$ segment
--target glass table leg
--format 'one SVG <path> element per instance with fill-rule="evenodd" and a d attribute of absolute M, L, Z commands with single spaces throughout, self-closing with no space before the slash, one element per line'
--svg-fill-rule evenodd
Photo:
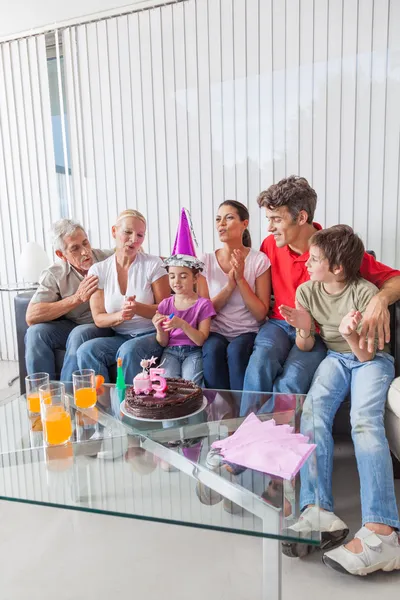
<path fill-rule="evenodd" d="M 281 545 L 280 540 L 268 538 L 263 538 L 262 544 L 263 546 L 262 553 L 263 569 L 262 600 L 281 600 L 282 561 L 281 552 Z M 267 533 L 271 533 L 271 523 L 268 519 Z M 276 526 L 279 532 L 279 512 L 276 516 L 277 521 Z"/>

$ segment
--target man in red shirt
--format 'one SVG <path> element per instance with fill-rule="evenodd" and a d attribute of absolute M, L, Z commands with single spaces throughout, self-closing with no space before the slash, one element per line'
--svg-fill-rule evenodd
<path fill-rule="evenodd" d="M 298 286 L 309 279 L 306 263 L 309 257 L 309 240 L 321 226 L 313 221 L 317 200 L 317 194 L 304 177 L 291 176 L 272 185 L 258 196 L 258 205 L 265 208 L 270 235 L 263 241 L 260 250 L 267 254 L 271 262 L 272 287 L 275 301 L 268 321 L 260 328 L 246 372 L 244 383 L 244 391 L 273 392 L 307 394 L 314 374 L 326 353 L 326 349 L 319 335 L 311 352 L 303 352 L 295 345 L 296 329 L 284 320 L 279 310 L 280 305 L 295 306 L 295 294 Z M 390 339 L 390 326 L 388 306 L 400 299 L 400 272 L 378 262 L 370 255 L 365 253 L 360 271 L 363 278 L 375 284 L 381 290 L 370 302 L 365 313 L 360 338 L 360 348 L 368 347 L 369 351 L 373 351 L 376 333 L 378 337 L 380 350 Z M 259 408 L 256 395 L 243 394 L 240 412 L 243 416 L 254 410 L 261 412 L 270 412 L 273 408 L 272 399 Z"/>

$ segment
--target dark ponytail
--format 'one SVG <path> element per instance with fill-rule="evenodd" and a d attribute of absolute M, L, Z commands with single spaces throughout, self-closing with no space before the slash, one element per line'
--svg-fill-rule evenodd
<path fill-rule="evenodd" d="M 250 248 L 251 248 L 252 241 L 251 240 L 251 236 L 248 228 L 246 228 L 243 233 L 242 241 L 244 246 Z"/>
<path fill-rule="evenodd" d="M 239 202 L 235 200 L 226 200 L 219 205 L 219 208 L 223 206 L 230 206 L 236 210 L 241 221 L 249 220 L 249 212 L 246 206 Z M 243 233 L 242 241 L 244 246 L 251 248 L 251 236 L 247 227 Z"/>

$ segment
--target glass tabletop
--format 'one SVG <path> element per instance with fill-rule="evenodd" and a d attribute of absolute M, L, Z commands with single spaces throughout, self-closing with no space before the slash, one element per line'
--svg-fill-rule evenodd
<path fill-rule="evenodd" d="M 0 498 L 5 499 L 192 526 L 312 544 L 320 544 L 319 534 L 315 532 L 296 533 L 291 527 L 300 515 L 299 504 L 300 474 L 289 480 L 248 468 L 241 471 L 234 465 L 227 464 L 210 448 L 214 441 L 224 439 L 234 433 L 244 420 L 237 416 L 242 392 L 203 390 L 203 409 L 193 416 L 173 421 L 139 421 L 124 414 L 114 385 L 104 385 L 98 392 L 96 408 L 79 410 L 71 405 L 73 432 L 72 441 L 63 446 L 48 446 L 44 444 L 40 417 L 29 417 L 24 396 L 14 396 L 5 400 L 0 406 Z M 271 412 L 258 416 L 262 420 L 274 419 L 277 425 L 288 424 L 298 433 L 304 396 L 297 395 L 248 393 L 257 405 L 267 403 Z M 315 457 L 313 453 L 305 463 L 316 488 L 317 484 Z M 66 384 L 67 391 L 72 394 L 72 385 Z"/>

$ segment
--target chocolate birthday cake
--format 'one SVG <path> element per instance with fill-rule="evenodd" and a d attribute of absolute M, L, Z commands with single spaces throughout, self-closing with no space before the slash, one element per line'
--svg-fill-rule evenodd
<path fill-rule="evenodd" d="M 164 398 L 155 397 L 156 392 L 152 390 L 145 393 L 135 392 L 134 385 L 127 390 L 125 397 L 125 407 L 126 411 L 136 417 L 148 419 L 174 419 L 192 414 L 202 406 L 203 398 L 202 389 L 192 382 L 179 378 L 166 378 L 167 386 Z"/>

